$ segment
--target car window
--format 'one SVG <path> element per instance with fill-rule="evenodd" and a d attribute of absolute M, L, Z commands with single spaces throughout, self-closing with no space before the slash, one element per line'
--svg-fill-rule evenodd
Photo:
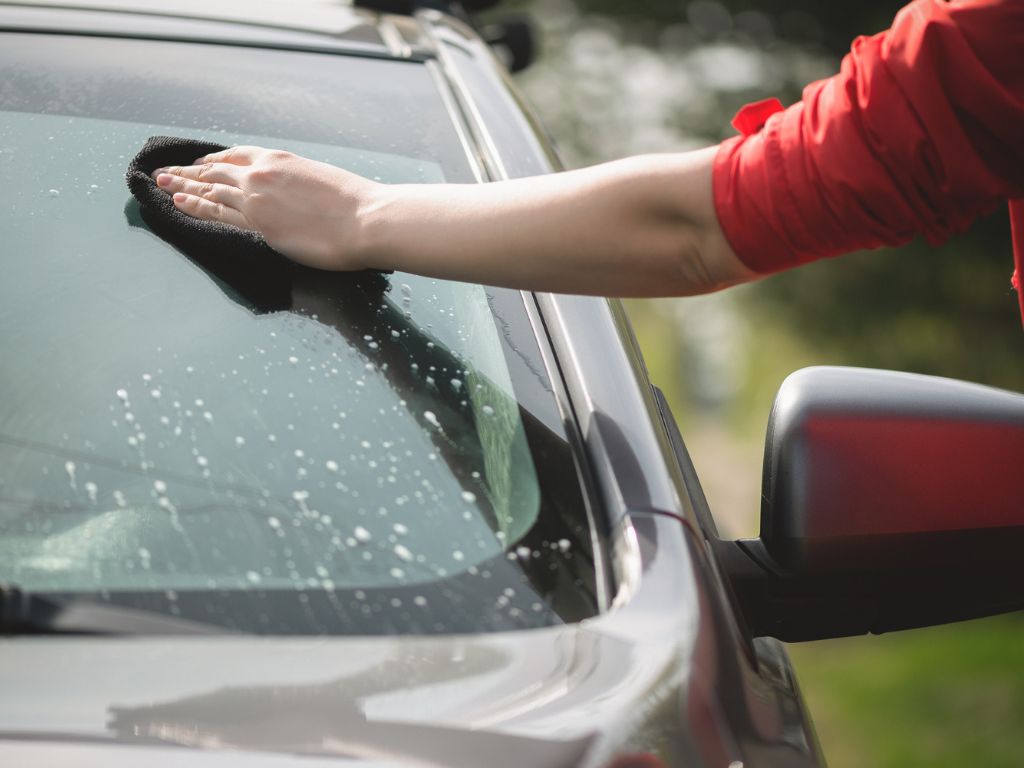
<path fill-rule="evenodd" d="M 420 63 L 189 45 L 193 72 L 151 64 L 182 52 L 172 44 L 61 38 L 61 56 L 46 57 L 43 36 L 13 35 L 0 48 L 0 63 L 13 74 L 0 85 L 0 167 L 5 184 L 0 212 L 5 237 L 0 302 L 4 374 L 0 382 L 0 581 L 31 591 L 103 599 L 260 633 L 340 633 L 472 631 L 531 627 L 586 617 L 598 609 L 593 547 L 578 483 L 546 375 L 539 360 L 519 294 L 398 273 L 347 275 L 297 269 L 288 279 L 288 307 L 264 307 L 148 232 L 122 182 L 127 161 L 151 134 L 195 136 L 225 144 L 256 143 L 289 149 L 390 183 L 471 179 L 470 168 L 430 75 Z M 245 100 L 231 93 L 246 70 L 266 77 Z M 408 112 L 416 121 L 396 126 L 393 115 Z"/>

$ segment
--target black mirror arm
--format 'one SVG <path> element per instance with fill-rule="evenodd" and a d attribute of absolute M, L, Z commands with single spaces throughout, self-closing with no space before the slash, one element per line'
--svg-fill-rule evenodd
<path fill-rule="evenodd" d="M 837 637 L 874 634 L 966 620 L 1024 609 L 1020 568 L 1009 565 L 1005 557 L 985 561 L 966 552 L 962 562 L 941 571 L 875 570 L 870 562 L 855 571 L 806 574 L 788 573 L 778 566 L 759 539 L 712 542 L 718 561 L 735 595 L 737 606 L 752 636 L 770 636 L 790 643 Z"/>

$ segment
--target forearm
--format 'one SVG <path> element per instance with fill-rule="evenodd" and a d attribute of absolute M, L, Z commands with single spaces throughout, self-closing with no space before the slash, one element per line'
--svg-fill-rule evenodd
<path fill-rule="evenodd" d="M 392 269 L 451 279 L 533 290 L 617 296 L 668 296 L 709 292 L 757 277 L 734 255 L 719 226 L 712 195 L 712 174 L 716 147 L 691 153 L 642 156 L 569 172 L 487 184 L 381 185 L 335 167 L 279 151 L 240 146 L 200 158 L 193 166 L 163 168 L 153 172 L 159 185 L 174 196 L 174 204 L 191 215 L 261 232 L 272 247 L 306 266 L 333 270 Z"/>
<path fill-rule="evenodd" d="M 361 213 L 359 244 L 363 262 L 369 266 L 526 289 L 614 296 L 657 296 L 705 293 L 757 277 L 734 256 L 720 229 L 712 201 L 711 170 L 715 148 L 697 152 L 636 157 L 575 171 L 483 185 L 399 185 L 378 187 Z"/>

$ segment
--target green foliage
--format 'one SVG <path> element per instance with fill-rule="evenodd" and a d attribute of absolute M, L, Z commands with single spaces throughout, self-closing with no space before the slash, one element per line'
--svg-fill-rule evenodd
<path fill-rule="evenodd" d="M 904 2 L 889 0 L 870 2 L 851 0 L 833 0 L 827 3 L 816 0 L 724 0 L 720 3 L 709 0 L 628 0 L 578 0 L 577 5 L 586 14 L 598 14 L 653 31 L 668 24 L 688 21 L 706 34 L 717 35 L 734 29 L 763 39 L 767 36 L 806 45 L 819 44 L 837 56 L 848 50 L 852 38 L 858 34 L 871 34 L 886 28 Z"/>
<path fill-rule="evenodd" d="M 852 364 L 961 378 L 1024 392 L 1024 358 L 1017 300 L 1008 283 L 1013 266 L 1007 217 L 1004 209 L 938 249 L 916 242 L 901 249 L 849 255 L 833 261 L 822 262 L 764 280 L 752 295 L 762 308 L 801 336 L 804 342 Z"/>
<path fill-rule="evenodd" d="M 623 154 L 679 148 L 682 144 L 719 140 L 731 132 L 727 123 L 737 107 L 748 101 L 774 95 L 792 103 L 808 80 L 835 71 L 835 56 L 822 54 L 821 42 L 835 55 L 846 50 L 856 32 L 885 28 L 902 1 L 821 3 L 804 0 L 695 0 L 683 3 L 660 0 L 577 0 L 578 11 L 549 34 L 548 56 L 525 82 L 572 159 L 591 163 Z M 748 295 L 754 311 L 796 337 L 822 361 L 951 376 L 1024 392 L 1024 359 L 1016 298 L 1009 287 L 1012 258 L 1005 206 L 938 249 L 917 241 L 903 248 L 851 255 L 815 264 L 763 281 Z M 814 18 L 821 34 L 804 38 L 782 23 L 793 14 Z M 728 78 L 708 69 L 710 59 L 743 74 L 754 60 L 759 76 Z M 553 0 L 536 0 L 535 15 L 543 20 L 567 11 Z M 553 87 L 537 81 L 551 76 L 553 64 L 561 82 Z M 658 69 L 658 78 L 642 77 L 643 70 Z M 595 22 L 595 13 L 613 21 Z"/>

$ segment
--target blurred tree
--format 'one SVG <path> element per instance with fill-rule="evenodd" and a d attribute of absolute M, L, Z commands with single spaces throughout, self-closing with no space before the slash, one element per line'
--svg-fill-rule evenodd
<path fill-rule="evenodd" d="M 688 0 L 578 0 L 577 4 L 583 12 L 603 15 L 639 27 L 658 27 L 686 20 L 701 34 L 712 37 L 733 30 L 763 39 L 775 36 L 792 43 L 823 46 L 834 55 L 840 55 L 846 51 L 853 36 L 860 34 L 871 34 L 886 28 L 897 11 L 904 3 L 899 0 L 835 0 L 825 3 L 815 0 Z"/>
<path fill-rule="evenodd" d="M 730 136 L 729 118 L 742 103 L 775 95 L 792 104 L 809 81 L 832 74 L 855 36 L 885 29 L 904 2 L 897 0 L 833 0 L 688 0 L 534 0 L 531 8 L 546 30 L 545 60 L 523 82 L 575 165 L 627 154 L 686 149 Z M 917 241 L 904 248 L 849 256 L 812 265 L 762 281 L 748 295 L 755 308 L 779 320 L 829 360 L 957 377 L 1024 391 L 1024 356 L 1020 352 L 1020 322 L 1008 279 L 1013 267 L 1007 218 L 1003 209 L 938 249 Z"/>

